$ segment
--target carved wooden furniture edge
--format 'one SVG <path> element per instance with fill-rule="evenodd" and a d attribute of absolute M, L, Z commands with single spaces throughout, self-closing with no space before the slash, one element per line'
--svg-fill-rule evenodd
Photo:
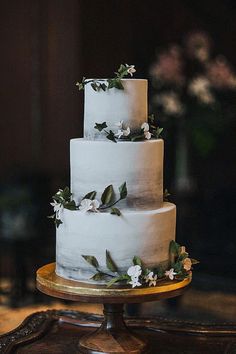
<path fill-rule="evenodd" d="M 13 347 L 22 343 L 26 343 L 31 342 L 38 338 L 42 337 L 53 322 L 58 320 L 80 326 L 99 327 L 102 319 L 102 315 L 95 315 L 78 311 L 66 310 L 49 310 L 47 311 L 37 312 L 30 315 L 15 329 L 7 333 L 0 336 L 0 353 L 6 354 L 11 353 Z M 139 318 L 126 318 L 126 323 L 132 327 L 142 327 L 152 331 L 157 331 L 162 330 L 168 332 L 212 336 L 236 336 L 236 323 L 203 323 L 174 319 L 172 320 L 161 317 L 150 318 L 144 317 Z"/>

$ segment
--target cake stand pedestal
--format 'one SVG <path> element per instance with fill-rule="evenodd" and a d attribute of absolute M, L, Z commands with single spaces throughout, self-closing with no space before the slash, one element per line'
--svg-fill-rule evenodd
<path fill-rule="evenodd" d="M 150 301 L 155 301 L 174 297 L 182 294 L 191 281 L 191 277 L 180 281 L 168 281 L 164 280 L 160 282 L 155 287 L 129 288 L 127 286 L 115 286 L 108 288 L 104 285 L 97 285 L 63 279 L 55 274 L 55 262 L 41 267 L 37 272 L 37 287 L 41 292 L 54 297 L 68 300 L 92 303 L 102 303 L 104 306 L 104 319 L 100 328 L 90 334 L 86 335 L 79 340 L 78 353 L 89 354 L 138 354 L 149 353 L 150 349 L 147 342 L 128 329 L 123 318 L 123 310 L 124 304 L 131 303 L 140 303 Z"/>

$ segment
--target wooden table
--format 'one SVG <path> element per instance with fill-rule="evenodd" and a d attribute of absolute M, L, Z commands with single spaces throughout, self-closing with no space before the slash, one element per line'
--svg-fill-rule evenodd
<path fill-rule="evenodd" d="M 35 313 L 26 318 L 24 322 L 16 329 L 4 335 L 0 336 L 0 354 L 78 354 L 78 340 L 84 335 L 90 333 L 101 326 L 102 316 L 87 314 L 75 311 L 69 311 L 65 310 L 55 311 L 48 311 Z M 172 320 L 157 318 L 130 318 L 126 319 L 126 323 L 132 331 L 148 339 L 151 348 L 150 353 L 155 354 L 236 354 L 236 324 L 211 324 L 211 325 Z"/>

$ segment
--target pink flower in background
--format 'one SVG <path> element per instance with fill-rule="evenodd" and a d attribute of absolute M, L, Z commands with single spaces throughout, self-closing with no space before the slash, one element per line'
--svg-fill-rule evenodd
<path fill-rule="evenodd" d="M 224 57 L 220 56 L 215 59 L 215 60 L 210 62 L 207 66 L 207 76 L 212 86 L 217 89 L 235 89 L 236 87 L 236 76 L 235 74 L 228 63 Z"/>
<path fill-rule="evenodd" d="M 207 62 L 210 56 L 210 51 L 212 46 L 211 39 L 208 34 L 202 31 L 198 31 L 196 32 L 192 32 L 188 34 L 185 40 L 185 45 L 187 54 L 190 58 L 194 58 L 199 60 L 199 61 L 203 63 Z"/>
<path fill-rule="evenodd" d="M 173 45 L 167 50 L 163 52 L 159 55 L 157 60 L 152 66 L 150 70 L 150 74 L 153 78 L 154 79 L 158 81 L 162 81 L 170 83 L 174 83 L 178 85 L 182 85 L 184 81 L 183 70 L 183 62 L 181 54 L 181 52 L 178 46 Z"/>

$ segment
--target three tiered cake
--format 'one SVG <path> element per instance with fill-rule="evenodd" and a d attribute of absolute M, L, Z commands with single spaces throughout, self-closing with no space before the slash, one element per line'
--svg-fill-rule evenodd
<path fill-rule="evenodd" d="M 146 268 L 146 277 L 147 281 L 154 279 L 153 269 L 164 269 L 171 279 L 176 273 L 173 269 L 168 272 L 170 266 L 169 259 L 169 245 L 175 238 L 176 208 L 174 204 L 163 201 L 163 154 L 164 144 L 162 139 L 153 137 L 149 130 L 147 107 L 147 80 L 141 79 L 125 79 L 121 77 L 118 81 L 119 87 L 111 85 L 108 79 L 85 80 L 82 87 L 85 89 L 84 138 L 72 139 L 70 143 L 71 190 L 60 190 L 54 197 L 54 210 L 57 223 L 56 238 L 56 274 L 64 278 L 78 281 L 103 283 L 105 278 L 110 276 L 122 279 L 128 279 L 132 285 L 142 285 L 138 281 L 142 266 Z M 189 259 L 184 247 L 176 252 L 183 255 L 182 260 Z M 127 72 L 131 71 L 132 66 L 126 66 Z M 189 271 L 186 267 L 182 268 Z"/>

